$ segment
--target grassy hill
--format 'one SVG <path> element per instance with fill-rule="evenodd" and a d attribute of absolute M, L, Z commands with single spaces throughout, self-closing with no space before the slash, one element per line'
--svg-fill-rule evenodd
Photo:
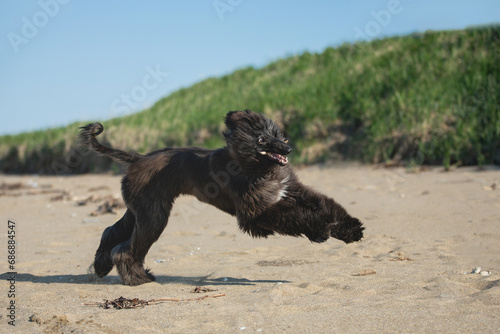
<path fill-rule="evenodd" d="M 124 117 L 103 121 L 106 129 L 101 139 L 119 148 L 143 153 L 165 146 L 194 146 L 215 147 L 224 146 L 221 134 L 224 114 L 230 110 L 250 109 L 262 112 L 279 122 L 286 131 L 295 149 L 292 161 L 296 163 L 313 163 L 327 160 L 354 159 L 369 163 L 393 161 L 411 165 L 430 164 L 471 164 L 500 163 L 500 26 L 453 31 L 429 32 L 328 48 L 317 54 L 306 53 L 273 62 L 262 68 L 243 68 L 223 77 L 206 79 L 188 88 L 179 90 L 160 100 L 149 109 Z M 75 173 L 106 170 L 117 168 L 109 160 L 82 152 L 73 146 L 78 129 L 82 122 L 61 128 L 0 137 L 0 171 L 14 173 Z"/>

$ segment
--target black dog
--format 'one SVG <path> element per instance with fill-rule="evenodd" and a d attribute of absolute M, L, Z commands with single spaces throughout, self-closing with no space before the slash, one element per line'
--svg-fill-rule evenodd
<path fill-rule="evenodd" d="M 128 209 L 119 221 L 104 230 L 100 245 L 95 254 L 94 271 L 100 277 L 105 277 L 116 266 L 124 284 L 137 285 L 153 281 L 154 277 L 144 266 L 144 259 L 152 244 L 157 240 L 167 224 L 170 212 L 175 199 L 182 194 L 195 195 L 200 201 L 208 203 L 231 215 L 236 216 L 240 229 L 254 237 L 266 237 L 275 233 L 294 236 L 304 235 L 313 242 L 325 242 L 330 236 L 348 243 L 359 241 L 363 236 L 362 222 L 348 214 L 345 209 L 333 200 L 301 184 L 289 164 L 286 155 L 292 151 L 277 125 L 263 115 L 247 110 L 229 112 L 224 120 L 228 130 L 224 134 L 228 146 L 215 150 L 196 148 L 166 148 L 143 155 L 121 151 L 101 145 L 95 138 L 104 130 L 100 123 L 93 123 L 81 128 L 80 137 L 83 144 L 104 155 L 130 165 L 122 181 L 122 195 Z"/>

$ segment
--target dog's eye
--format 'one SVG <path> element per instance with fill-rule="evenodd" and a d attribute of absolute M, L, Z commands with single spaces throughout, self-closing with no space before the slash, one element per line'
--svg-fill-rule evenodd
<path fill-rule="evenodd" d="M 260 144 L 264 144 L 265 141 L 263 137 L 259 137 L 258 139 L 258 143 Z"/>

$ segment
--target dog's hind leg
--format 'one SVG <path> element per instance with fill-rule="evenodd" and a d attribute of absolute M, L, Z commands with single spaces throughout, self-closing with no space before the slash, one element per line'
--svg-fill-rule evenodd
<path fill-rule="evenodd" d="M 157 240 L 167 225 L 168 219 L 172 204 L 166 206 L 146 213 L 138 213 L 131 238 L 117 246 L 110 252 L 114 263 L 125 285 L 138 285 L 156 280 L 154 276 L 149 270 L 144 268 L 144 261 L 145 257 L 153 243 Z"/>
<path fill-rule="evenodd" d="M 111 251 L 114 247 L 130 238 L 134 229 L 135 217 L 133 213 L 129 210 L 127 210 L 123 217 L 113 225 L 106 228 L 102 235 L 100 244 L 96 252 L 93 266 L 95 274 L 99 277 L 104 277 L 113 269 L 113 263 L 111 257 Z"/>

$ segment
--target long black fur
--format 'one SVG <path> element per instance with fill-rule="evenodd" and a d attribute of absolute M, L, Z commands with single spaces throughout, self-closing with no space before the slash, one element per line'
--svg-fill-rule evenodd
<path fill-rule="evenodd" d="M 224 134 L 228 146 L 215 150 L 196 148 L 166 148 L 143 155 L 121 151 L 101 145 L 95 138 L 104 130 L 100 123 L 93 123 L 81 128 L 80 137 L 82 143 L 101 154 L 127 164 L 128 168 L 122 180 L 122 195 L 128 209 L 119 221 L 104 230 L 100 245 L 95 254 L 94 271 L 100 277 L 105 277 L 115 265 L 125 285 L 137 285 L 153 281 L 154 277 L 144 266 L 144 259 L 150 248 L 166 227 L 171 209 L 176 198 L 182 194 L 194 195 L 201 201 L 208 203 L 231 215 L 236 216 L 240 229 L 254 237 L 266 237 L 275 233 L 294 236 L 305 236 L 313 242 L 325 242 L 330 236 L 348 243 L 359 241 L 363 236 L 364 228 L 359 220 L 350 216 L 345 209 L 332 199 L 301 184 L 288 162 L 286 155 L 292 151 L 277 125 L 263 115 L 246 110 L 229 112 L 225 119 L 227 130 Z"/>

